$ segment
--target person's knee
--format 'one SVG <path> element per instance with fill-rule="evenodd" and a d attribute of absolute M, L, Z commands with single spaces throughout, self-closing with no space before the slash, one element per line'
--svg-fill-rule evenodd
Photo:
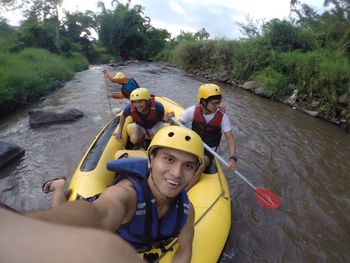
<path fill-rule="evenodd" d="M 131 143 L 134 144 L 139 144 L 143 142 L 143 136 L 141 136 L 138 134 L 132 134 L 130 138 Z"/>
<path fill-rule="evenodd" d="M 134 144 L 142 143 L 144 140 L 145 135 L 140 128 L 136 126 L 136 128 L 135 126 L 130 137 L 130 141 Z"/>

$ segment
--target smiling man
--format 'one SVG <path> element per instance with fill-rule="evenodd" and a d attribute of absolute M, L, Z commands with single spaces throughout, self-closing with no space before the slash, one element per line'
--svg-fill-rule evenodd
<path fill-rule="evenodd" d="M 157 131 L 164 126 L 164 119 L 165 113 L 163 105 L 159 102 L 155 101 L 155 97 L 151 95 L 149 91 L 145 88 L 139 88 L 130 93 L 130 103 L 123 111 L 123 113 L 120 118 L 119 129 L 116 135 L 116 139 L 119 140 L 122 138 L 122 134 L 125 122 L 125 120 L 128 116 L 132 116 L 133 122 L 134 123 L 128 124 L 132 126 L 127 129 L 131 130 L 130 139 L 131 143 L 138 147 L 143 147 L 146 134 L 150 139 Z"/>
<path fill-rule="evenodd" d="M 199 166 L 202 162 L 204 151 L 201 139 L 195 132 L 187 128 L 175 126 L 166 126 L 155 135 L 148 149 L 148 158 L 124 158 L 112 161 L 108 165 L 108 169 L 118 172 L 117 180 L 109 187 L 91 204 L 85 201 L 78 200 L 57 205 L 49 210 L 31 213 L 31 217 L 52 222 L 98 228 L 118 233 L 122 238 L 132 244 L 136 249 L 145 251 L 155 246 L 163 245 L 171 239 L 177 237 L 179 246 L 172 262 L 190 262 L 192 254 L 192 244 L 194 232 L 194 209 L 188 198 L 185 188 L 193 179 Z M 63 187 L 54 189 L 54 191 L 63 191 Z"/>

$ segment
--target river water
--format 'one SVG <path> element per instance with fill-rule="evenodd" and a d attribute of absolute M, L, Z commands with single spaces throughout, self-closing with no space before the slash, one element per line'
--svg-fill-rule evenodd
<path fill-rule="evenodd" d="M 268 188 L 282 197 L 281 207 L 274 211 L 264 209 L 255 201 L 254 190 L 234 174 L 226 172 L 230 187 L 232 199 L 232 224 L 230 234 L 220 262 L 347 262 L 350 258 L 350 136 L 333 125 L 310 117 L 287 106 L 258 97 L 244 90 L 227 85 L 219 84 L 224 90 L 223 103 L 230 118 L 236 142 L 239 159 L 237 169 L 256 186 Z M 111 117 L 105 91 L 105 82 L 101 72 L 104 66 L 91 66 L 89 70 L 77 73 L 74 79 L 36 105 L 15 113 L 0 122 L 0 139 L 15 143 L 27 151 L 23 157 L 0 171 L 0 201 L 22 212 L 48 208 L 50 203 L 50 195 L 43 194 L 41 190 L 42 183 L 49 179 L 63 175 L 70 179 L 80 160 L 95 136 Z M 110 71 L 120 70 L 136 79 L 140 85 L 149 88 L 153 94 L 168 97 L 186 107 L 195 103 L 197 88 L 206 80 L 192 77 L 180 70 L 155 63 L 139 63 L 117 68 L 105 67 Z M 33 129 L 29 127 L 27 110 L 32 109 L 64 110 L 74 108 L 84 111 L 85 117 L 73 123 L 56 124 Z M 121 109 L 127 105 L 127 100 L 111 100 L 112 107 Z M 224 138 L 219 151 L 227 160 L 227 148 Z"/>

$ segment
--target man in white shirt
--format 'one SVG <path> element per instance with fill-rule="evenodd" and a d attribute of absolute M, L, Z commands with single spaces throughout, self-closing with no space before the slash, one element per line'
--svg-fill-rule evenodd
<path fill-rule="evenodd" d="M 218 106 L 221 104 L 222 95 L 221 88 L 215 84 L 202 84 L 198 90 L 198 95 L 197 104 L 186 109 L 179 119 L 180 122 L 184 124 L 192 121 L 192 130 L 199 134 L 204 143 L 211 147 L 216 151 L 220 143 L 222 133 L 224 134 L 228 145 L 230 159 L 228 163 L 228 169 L 234 172 L 238 158 L 235 155 L 235 144 L 233 135 L 231 131 L 231 127 L 229 119 L 223 108 Z M 205 150 L 204 160 L 196 175 L 186 189 L 189 189 L 199 180 L 200 176 L 211 163 L 214 157 L 209 151 Z"/>

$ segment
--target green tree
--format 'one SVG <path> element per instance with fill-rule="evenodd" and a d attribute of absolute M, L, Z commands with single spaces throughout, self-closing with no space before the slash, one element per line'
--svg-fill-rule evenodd
<path fill-rule="evenodd" d="M 182 30 L 180 30 L 180 33 L 176 38 L 177 41 L 197 41 L 208 40 L 210 36 L 210 34 L 204 29 L 206 28 L 202 28 L 202 29 L 194 33 L 188 32 L 186 32 Z"/>
<path fill-rule="evenodd" d="M 58 16 L 59 4 L 60 6 L 63 0 L 33 0 L 32 5 L 30 9 L 24 12 L 26 19 L 23 23 L 19 35 L 19 39 L 20 43 L 19 47 L 35 47 L 44 48 L 56 53 L 60 51 L 59 42 L 59 32 L 60 22 Z"/>
<path fill-rule="evenodd" d="M 0 51 L 3 52 L 8 50 L 12 47 L 15 42 L 15 31 L 14 27 L 10 26 L 7 19 L 0 17 Z"/>
<path fill-rule="evenodd" d="M 66 53 L 73 51 L 77 51 L 82 52 L 90 61 L 90 52 L 94 49 L 93 45 L 92 30 L 96 28 L 95 15 L 92 11 L 86 11 L 85 13 L 79 12 L 74 12 L 72 13 L 66 12 L 63 20 L 61 24 L 60 32 L 61 38 L 61 50 Z"/>
<path fill-rule="evenodd" d="M 253 38 L 257 37 L 261 35 L 261 29 L 265 23 L 264 20 L 260 20 L 258 19 L 256 20 L 252 18 L 249 16 L 246 17 L 246 22 L 244 23 L 238 23 L 238 24 L 240 28 L 240 32 L 245 36 L 249 38 Z"/>
<path fill-rule="evenodd" d="M 2 12 L 12 11 L 18 9 L 23 9 L 23 10 L 27 8 L 27 7 L 31 2 L 31 0 L 0 0 L 0 14 L 4 13 Z"/>
<path fill-rule="evenodd" d="M 324 5 L 328 7 L 327 11 L 320 15 L 308 5 L 300 3 L 299 1 L 293 1 L 291 12 L 297 16 L 295 21 L 296 25 L 310 32 L 317 40 L 319 47 L 325 48 L 333 50 L 345 51 L 350 58 L 350 0 L 332 0 L 330 1 L 324 1 Z"/>
<path fill-rule="evenodd" d="M 143 15 L 143 6 L 137 5 L 130 9 L 130 2 L 124 5 L 119 3 L 115 6 L 114 10 L 108 10 L 102 2 L 99 2 L 99 9 L 102 11 L 97 15 L 96 20 L 98 25 L 97 29 L 99 37 L 99 40 L 107 50 L 107 52 L 126 59 L 134 58 L 137 59 L 147 59 L 151 57 L 161 50 L 165 46 L 165 42 L 171 35 L 165 30 L 160 30 L 153 27 L 150 23 L 150 18 Z"/>
<path fill-rule="evenodd" d="M 98 6 L 101 10 L 101 13 L 97 15 L 98 29 L 99 41 L 106 47 L 108 52 L 117 55 L 119 55 L 121 47 L 125 42 L 132 29 L 137 26 L 133 27 L 132 23 L 135 23 L 135 20 L 127 21 L 127 18 L 131 17 L 126 15 L 129 11 L 129 5 L 118 4 L 114 10 L 110 10 L 106 9 L 103 2 L 99 2 Z M 136 26 L 140 23 L 136 22 Z"/>
<path fill-rule="evenodd" d="M 307 32 L 303 31 L 302 28 L 294 26 L 292 23 L 286 20 L 273 19 L 265 24 L 263 27 L 263 33 L 264 37 L 268 40 L 272 48 L 279 51 L 285 52 L 289 52 L 297 49 L 305 52 L 314 48 L 315 44 L 312 37 L 307 34 Z"/>
<path fill-rule="evenodd" d="M 198 40 L 205 40 L 209 39 L 210 35 L 206 30 L 204 27 L 198 31 L 194 34 L 194 37 Z"/>

